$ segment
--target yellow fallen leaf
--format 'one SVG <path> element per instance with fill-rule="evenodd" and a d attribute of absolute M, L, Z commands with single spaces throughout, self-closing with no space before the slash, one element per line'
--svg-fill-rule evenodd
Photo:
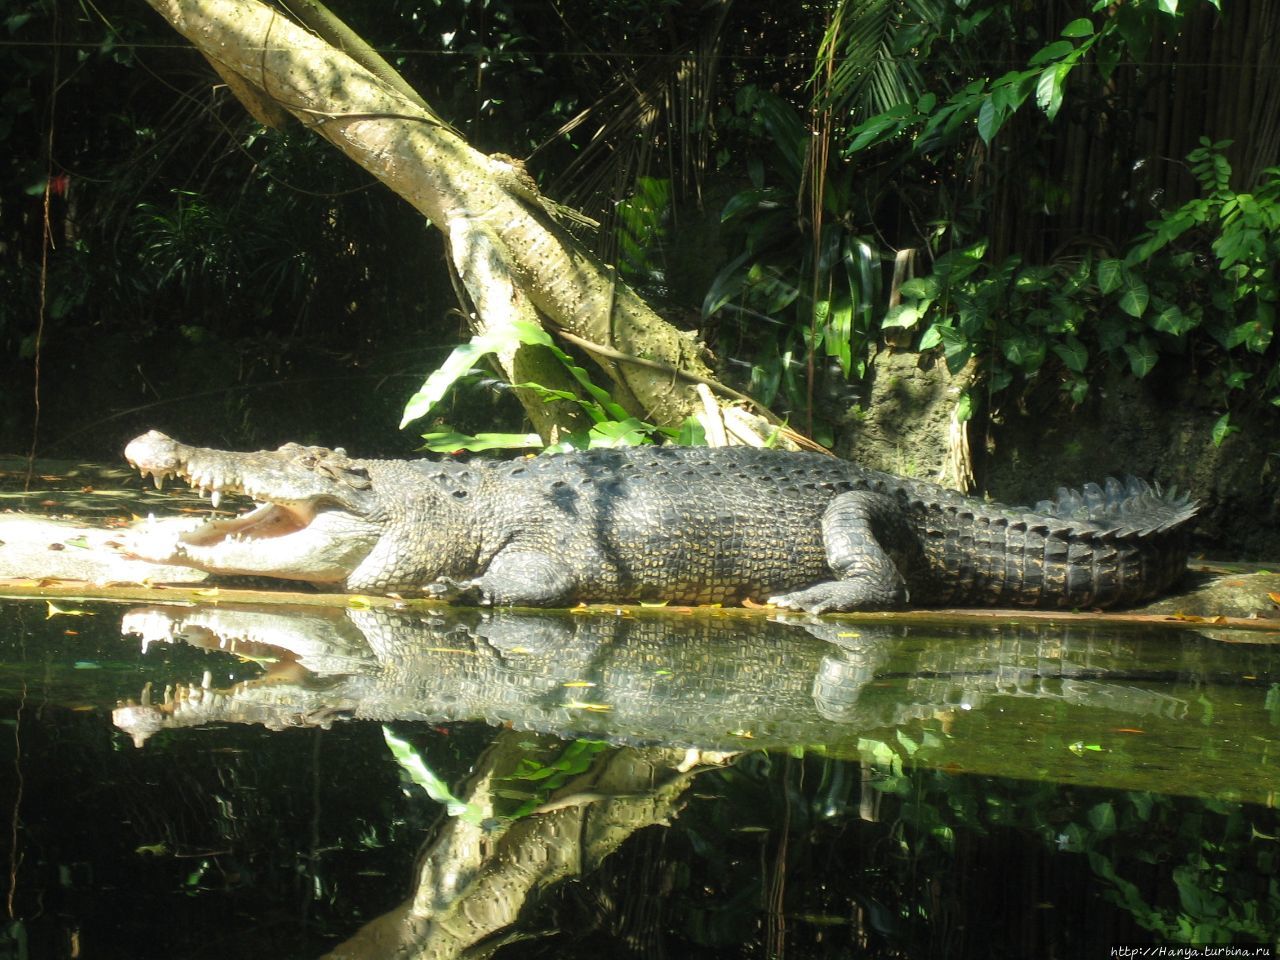
<path fill-rule="evenodd" d="M 594 712 L 607 712 L 612 710 L 612 706 L 608 704 L 577 701 L 569 701 L 564 705 L 571 709 L 579 709 Z"/>
<path fill-rule="evenodd" d="M 94 611 L 60 608 L 51 602 L 47 602 L 47 612 L 46 619 L 51 619 L 55 616 L 88 616 L 97 615 Z"/>

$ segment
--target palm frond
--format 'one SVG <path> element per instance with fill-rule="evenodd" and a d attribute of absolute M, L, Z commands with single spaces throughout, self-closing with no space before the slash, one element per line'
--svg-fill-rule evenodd
<path fill-rule="evenodd" d="M 846 117 L 855 122 L 916 98 L 923 92 L 923 85 L 913 52 L 914 43 L 933 35 L 946 16 L 945 6 L 935 0 L 840 0 L 820 45 L 813 81 L 815 107 Z"/>
<path fill-rule="evenodd" d="M 668 54 L 630 59 L 614 54 L 607 58 L 614 72 L 611 83 L 598 98 L 555 131 L 550 141 L 577 135 L 581 145 L 576 157 L 547 183 L 547 194 L 598 216 L 605 225 L 598 236 L 607 244 L 612 237 L 611 220 L 615 203 L 627 196 L 640 176 L 670 179 L 679 197 L 700 200 L 711 151 L 716 86 L 725 39 L 725 27 L 731 3 L 721 3 L 688 5 L 701 13 L 713 12 L 698 18 L 696 33 L 684 36 Z M 591 131 L 583 140 L 583 129 Z"/>

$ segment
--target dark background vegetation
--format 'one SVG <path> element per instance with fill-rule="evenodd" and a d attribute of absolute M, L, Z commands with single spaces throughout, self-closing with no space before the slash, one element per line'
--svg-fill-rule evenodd
<path fill-rule="evenodd" d="M 1280 194 L 1274 169 L 1280 147 L 1280 10 L 1259 0 L 1135 0 L 1129 3 L 889 0 L 771 4 L 758 0 L 402 0 L 334 7 L 479 148 L 524 157 L 546 193 L 605 221 L 592 243 L 673 322 L 698 330 L 717 354 L 723 374 L 828 443 L 834 441 L 874 351 L 887 340 L 978 372 L 964 412 L 988 417 L 1040 390 L 1065 408 L 1084 403 L 1104 375 L 1192 384 L 1196 401 L 1213 410 L 1216 442 L 1230 437 L 1244 415 L 1268 414 L 1280 391 L 1274 331 Z M 417 435 L 395 430 L 404 401 L 450 347 L 467 336 L 445 270 L 440 237 L 402 202 L 300 127 L 279 135 L 255 124 L 194 51 L 142 2 L 0 2 L 0 49 L 6 85 L 0 100 L 0 451 L 114 459 L 127 438 L 155 426 L 208 445 L 270 447 L 286 440 L 345 444 L 364 454 L 405 454 Z M 442 419 L 471 430 L 518 426 L 518 406 L 482 380 L 458 392 Z"/>

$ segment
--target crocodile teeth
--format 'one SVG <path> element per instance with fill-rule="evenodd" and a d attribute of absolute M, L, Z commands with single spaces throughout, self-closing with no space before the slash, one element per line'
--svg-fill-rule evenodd
<path fill-rule="evenodd" d="M 156 490 L 160 491 L 164 489 L 164 485 L 168 476 L 169 475 L 163 472 L 156 472 L 152 474 L 153 482 Z"/>
<path fill-rule="evenodd" d="M 210 494 L 211 504 L 215 511 L 220 506 L 221 500 L 221 491 L 215 488 Z"/>

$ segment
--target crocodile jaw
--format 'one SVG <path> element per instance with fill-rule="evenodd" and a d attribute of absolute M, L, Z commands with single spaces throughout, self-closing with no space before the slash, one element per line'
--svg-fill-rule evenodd
<path fill-rule="evenodd" d="M 149 523 L 134 528 L 120 543 L 124 553 L 150 562 L 182 565 L 217 574 L 265 576 L 327 584 L 342 584 L 370 553 L 382 532 L 381 525 L 362 516 L 354 507 L 362 492 L 330 481 L 294 464 L 284 450 L 244 456 L 188 447 L 154 431 L 134 440 L 126 450 L 126 458 L 160 487 L 166 479 L 177 477 L 209 496 L 217 509 L 224 494 L 244 494 L 260 501 L 254 509 L 233 518 L 213 518 L 193 526 Z M 288 488 L 292 495 L 285 497 L 271 491 Z M 249 460 L 251 469 L 241 468 Z"/>
<path fill-rule="evenodd" d="M 231 519 L 211 519 L 191 528 L 175 532 L 171 525 L 144 523 L 122 539 L 121 546 L 126 554 L 155 563 L 177 564 L 224 575 L 254 575 L 341 585 L 376 545 L 381 527 L 341 509 L 305 510 L 296 505 L 261 504 L 248 513 Z"/>

